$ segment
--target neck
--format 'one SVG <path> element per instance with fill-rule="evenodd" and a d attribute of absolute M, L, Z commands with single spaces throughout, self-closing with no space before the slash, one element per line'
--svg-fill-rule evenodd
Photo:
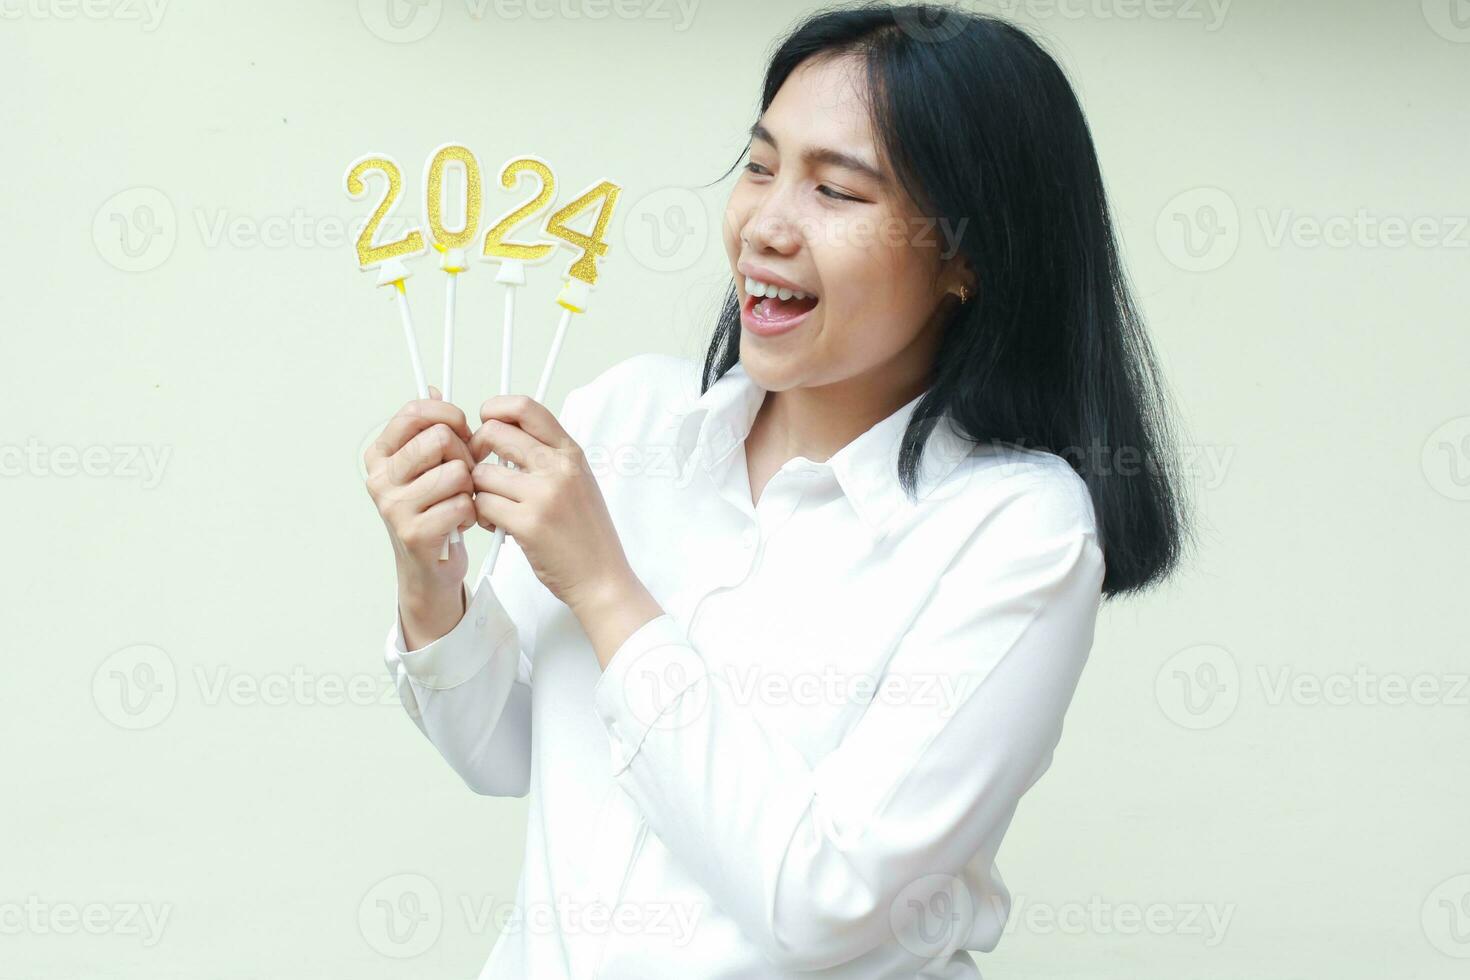
<path fill-rule="evenodd" d="M 933 351 L 915 352 L 916 344 L 892 360 L 858 375 L 821 386 L 803 386 L 768 393 L 757 415 L 751 436 L 765 443 L 784 460 L 800 456 L 823 463 L 857 437 L 919 395 L 928 387 Z"/>

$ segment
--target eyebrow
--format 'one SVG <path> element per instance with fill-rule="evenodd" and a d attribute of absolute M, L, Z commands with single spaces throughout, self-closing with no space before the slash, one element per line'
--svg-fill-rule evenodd
<path fill-rule="evenodd" d="M 884 174 L 874 166 L 860 158 L 838 150 L 826 147 L 810 147 L 803 152 L 803 160 L 809 164 L 825 164 L 853 171 L 869 178 L 881 186 L 887 186 L 887 180 Z M 779 149 L 776 138 L 758 121 L 750 128 L 750 137 L 767 143 L 774 149 Z"/>

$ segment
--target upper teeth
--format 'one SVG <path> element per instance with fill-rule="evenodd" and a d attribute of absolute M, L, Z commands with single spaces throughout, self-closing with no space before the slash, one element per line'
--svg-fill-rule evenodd
<path fill-rule="evenodd" d="M 810 297 L 807 293 L 777 286 L 759 281 L 747 276 L 745 283 L 745 287 L 748 294 L 761 297 L 777 297 L 782 300 L 803 299 Z"/>

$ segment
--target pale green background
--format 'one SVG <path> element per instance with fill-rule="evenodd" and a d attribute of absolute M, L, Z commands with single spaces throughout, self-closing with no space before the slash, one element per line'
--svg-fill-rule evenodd
<path fill-rule="evenodd" d="M 640 350 L 701 355 L 727 271 L 717 229 L 727 183 L 697 192 L 707 228 L 661 273 L 642 218 L 723 172 L 741 151 L 769 45 L 804 5 L 703 0 L 686 25 L 671 2 L 643 17 L 591 19 L 585 0 L 546 20 L 431 3 L 420 41 L 385 41 L 353 2 L 170 3 L 163 9 L 10 0 L 0 23 L 3 376 L 4 675 L 0 685 L 0 978 L 472 978 L 495 938 L 464 910 L 510 901 L 519 867 L 526 801 L 475 797 L 393 703 L 322 705 L 323 683 L 387 686 L 380 646 L 393 609 L 388 542 L 359 480 L 360 445 L 412 390 L 393 308 L 356 267 L 341 225 L 366 213 L 339 186 L 347 162 L 372 149 L 397 155 L 416 194 L 425 156 L 441 141 L 464 140 L 489 167 L 528 151 L 552 161 L 570 192 L 606 176 L 626 186 L 594 311 L 571 335 L 548 401 Z M 1018 900 L 1011 933 L 983 962 L 989 978 L 1454 978 L 1470 967 L 1470 716 L 1464 615 L 1470 535 L 1470 332 L 1466 331 L 1470 6 L 1434 0 L 1204 4 L 1077 0 L 1068 8 L 988 3 L 1046 31 L 1077 82 L 1094 129 L 1136 291 L 1182 412 L 1201 520 L 1201 547 L 1174 585 L 1107 610 L 1053 770 L 1023 804 L 1000 861 Z M 483 268 L 463 287 L 457 401 L 471 412 L 494 389 L 499 296 Z M 443 902 L 436 939 L 415 959 L 384 956 L 374 897 L 423 875 Z M 48 930 L 91 903 L 168 910 L 158 943 L 121 924 L 102 935 L 42 935 L 13 917 L 29 900 L 46 904 Z M 137 644 L 150 645 L 168 714 L 143 730 L 125 730 L 113 674 Z M 1374 220 L 1427 218 L 1422 241 L 1393 244 L 1355 227 L 1337 245 L 1274 230 L 1280 220 L 1351 221 L 1361 210 Z M 547 272 L 522 321 L 517 386 L 533 387 L 553 320 Z M 165 198 L 141 271 L 123 272 L 113 215 L 144 220 L 142 187 Z M 441 277 L 425 259 L 412 286 L 429 373 L 437 379 Z M 273 705 L 215 684 L 289 681 L 298 670 L 313 684 Z M 1157 928 L 1105 918 L 1051 922 L 1089 905 L 1156 915 Z M 155 480 L 118 470 L 131 446 L 169 455 Z M 1200 235 L 1213 214 L 1226 235 L 1192 258 L 1180 220 Z M 1362 674 L 1336 705 L 1302 684 Z M 67 470 L 65 448 L 99 447 L 91 476 Z M 1230 920 L 1222 937 L 1189 918 L 1201 907 Z M 1392 684 L 1418 685 L 1424 704 L 1394 703 Z M 471 559 L 477 568 L 489 536 L 475 532 Z"/>

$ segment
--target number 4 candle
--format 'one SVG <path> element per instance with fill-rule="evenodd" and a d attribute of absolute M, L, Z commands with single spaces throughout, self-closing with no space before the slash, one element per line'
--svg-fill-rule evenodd
<path fill-rule="evenodd" d="M 617 184 L 603 179 L 593 185 L 564 207 L 554 212 L 544 232 L 580 253 L 567 268 L 565 284 L 556 301 L 561 310 L 558 325 L 534 395 L 536 401 L 543 402 L 572 315 L 586 313 L 591 289 L 596 283 L 598 272 L 597 259 L 605 256 L 607 251 L 606 232 L 621 189 Z M 568 222 L 595 205 L 599 205 L 591 233 L 582 233 L 568 226 Z M 505 536 L 505 528 L 497 527 L 490 549 L 487 574 L 493 573 Z M 549 200 L 547 188 L 543 185 L 543 191 Z"/>

